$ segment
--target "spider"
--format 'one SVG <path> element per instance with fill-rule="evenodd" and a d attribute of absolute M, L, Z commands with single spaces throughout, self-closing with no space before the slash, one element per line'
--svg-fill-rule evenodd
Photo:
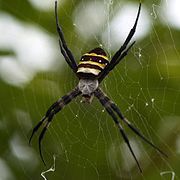
<path fill-rule="evenodd" d="M 111 116 L 114 122 L 118 128 L 133 157 L 141 173 L 142 171 L 141 167 L 134 153 L 127 136 L 118 118 L 129 127 L 132 131 L 155 149 L 162 155 L 167 156 L 166 154 L 145 137 L 135 126 L 130 123 L 127 119 L 121 112 L 117 105 L 103 92 L 99 86 L 102 81 L 114 68 L 128 53 L 131 48 L 135 43 L 135 41 L 127 47 L 135 32 L 139 17 L 141 8 L 141 3 L 139 3 L 138 13 L 136 17 L 135 22 L 126 39 L 124 43 L 114 55 L 110 61 L 109 61 L 107 56 L 105 52 L 102 48 L 98 47 L 86 53 L 82 56 L 78 65 L 71 51 L 68 47 L 66 43 L 62 29 L 59 23 L 57 8 L 57 1 L 55 1 L 55 10 L 56 26 L 59 37 L 59 44 L 61 52 L 69 66 L 75 74 L 79 79 L 78 85 L 70 92 L 59 99 L 53 104 L 50 106 L 42 120 L 37 123 L 32 132 L 29 142 L 30 144 L 34 135 L 43 124 L 42 130 L 39 136 L 39 150 L 40 156 L 44 164 L 45 164 L 42 153 L 41 147 L 41 143 L 46 131 L 53 119 L 54 115 L 60 111 L 75 98 L 80 95 L 81 95 L 84 103 L 91 103 L 94 96 L 98 99 L 102 106 L 106 109 L 107 113 Z"/>

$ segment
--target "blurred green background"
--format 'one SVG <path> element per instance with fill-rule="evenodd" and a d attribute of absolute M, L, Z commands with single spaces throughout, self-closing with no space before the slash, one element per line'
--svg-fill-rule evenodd
<path fill-rule="evenodd" d="M 142 1 L 142 9 L 136 33 L 133 39 L 137 41 L 129 54 L 104 81 L 101 86 L 104 90 L 117 104 L 126 117 L 134 124 L 155 144 L 168 154 L 169 158 L 164 158 L 133 133 L 125 126 L 126 131 L 143 170 L 141 175 L 137 167 L 112 120 L 96 100 L 90 105 L 80 103 L 80 96 L 70 104 L 61 112 L 56 115 L 43 140 L 42 148 L 47 166 L 45 167 L 40 158 L 38 148 L 38 135 L 33 138 L 32 147 L 27 144 L 33 127 L 42 117 L 51 104 L 75 87 L 78 81 L 65 62 L 59 50 L 58 41 L 58 36 L 56 32 L 54 12 L 54 1 L 47 0 L 43 1 L 35 0 L 0 0 L 0 180 L 11 180 L 42 179 L 41 173 L 53 166 L 53 155 L 55 155 L 55 172 L 45 173 L 46 179 L 80 179 L 92 180 L 141 179 L 151 180 L 168 179 L 180 179 L 180 84 L 180 14 L 178 8 L 180 4 L 178 0 Z M 138 1 L 111 0 L 63 0 L 58 2 L 59 17 L 67 43 L 78 62 L 82 54 L 98 46 L 103 47 L 111 57 L 123 42 L 135 19 L 138 7 Z"/>

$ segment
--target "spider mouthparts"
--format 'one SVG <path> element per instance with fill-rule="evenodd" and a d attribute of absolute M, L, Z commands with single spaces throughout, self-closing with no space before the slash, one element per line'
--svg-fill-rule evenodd
<path fill-rule="evenodd" d="M 92 102 L 93 98 L 92 94 L 91 96 L 87 95 L 83 95 L 82 98 L 81 102 L 84 103 L 86 103 L 90 104 Z"/>

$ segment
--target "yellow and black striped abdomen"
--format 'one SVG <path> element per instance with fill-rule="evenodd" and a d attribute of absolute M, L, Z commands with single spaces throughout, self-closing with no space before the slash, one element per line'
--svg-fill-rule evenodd
<path fill-rule="evenodd" d="M 83 55 L 78 65 L 78 68 L 77 73 L 80 78 L 96 78 L 99 74 L 105 67 L 109 62 L 105 52 L 103 49 L 99 48 L 96 48 L 91 51 Z"/>

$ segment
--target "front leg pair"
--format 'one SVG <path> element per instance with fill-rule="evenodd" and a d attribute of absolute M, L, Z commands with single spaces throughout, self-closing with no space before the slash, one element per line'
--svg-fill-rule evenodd
<path fill-rule="evenodd" d="M 129 149 L 137 164 L 140 171 L 141 173 L 142 171 L 142 170 L 136 157 L 133 151 L 127 136 L 122 126 L 118 120 L 118 119 L 115 114 L 116 113 L 123 122 L 136 134 L 143 140 L 150 145 L 160 153 L 165 156 L 167 157 L 167 155 L 161 150 L 151 142 L 135 127 L 124 117 L 120 110 L 115 103 L 110 100 L 101 90 L 99 87 L 95 92 L 94 94 L 98 99 L 102 105 L 103 106 L 104 106 L 106 110 L 113 119 L 115 123 L 119 129 L 122 136 Z"/>
<path fill-rule="evenodd" d="M 53 119 L 54 115 L 63 109 L 65 105 L 66 105 L 71 102 L 74 98 L 81 94 L 78 87 L 77 87 L 68 94 L 64 96 L 58 100 L 52 105 L 50 107 L 47 111 L 45 115 L 42 119 L 34 128 L 32 132 L 31 136 L 29 140 L 29 143 L 31 143 L 31 141 L 34 135 L 43 124 L 43 128 L 39 136 L 39 148 L 40 156 L 44 164 L 45 164 L 45 162 L 42 154 L 41 145 L 42 140 L 50 124 Z"/>

